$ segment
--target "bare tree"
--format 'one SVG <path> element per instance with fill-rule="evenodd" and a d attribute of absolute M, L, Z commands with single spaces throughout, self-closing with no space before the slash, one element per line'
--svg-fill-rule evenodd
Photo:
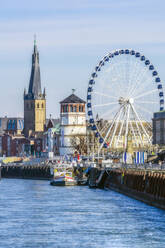
<path fill-rule="evenodd" d="M 76 152 L 82 155 L 86 155 L 87 153 L 87 137 L 85 136 L 78 136 L 74 135 L 76 136 L 72 137 L 70 141 L 71 145 L 75 150 L 75 152 Z"/>

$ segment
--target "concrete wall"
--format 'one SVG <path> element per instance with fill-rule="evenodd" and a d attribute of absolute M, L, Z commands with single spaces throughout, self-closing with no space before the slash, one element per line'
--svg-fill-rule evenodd
<path fill-rule="evenodd" d="M 31 165 L 27 166 L 19 165 L 21 166 L 15 165 L 5 165 L 1 167 L 1 174 L 2 178 L 15 178 L 32 179 L 52 179 L 53 177 L 51 174 L 50 170 L 50 166 L 38 165 Z"/>
<path fill-rule="evenodd" d="M 108 188 L 124 194 L 128 196 L 144 202 L 150 205 L 163 209 L 165 209 L 165 171 L 154 171 L 127 169 L 128 170 L 120 169 L 111 169 L 102 170 L 102 171 L 98 169 L 99 173 L 97 172 L 96 186 L 100 188 Z M 92 171 L 94 172 L 92 173 L 96 173 L 96 169 Z"/>

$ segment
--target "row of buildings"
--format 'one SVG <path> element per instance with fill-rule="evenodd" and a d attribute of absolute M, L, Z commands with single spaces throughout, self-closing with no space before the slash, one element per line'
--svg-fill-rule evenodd
<path fill-rule="evenodd" d="M 46 89 L 42 91 L 41 84 L 39 57 L 39 53 L 37 49 L 36 41 L 34 41 L 34 50 L 32 56 L 32 66 L 28 91 L 24 90 L 24 118 L 11 118 L 7 117 L 0 118 L 0 156 L 28 156 L 32 155 L 37 156 L 45 156 L 52 157 L 55 155 L 66 155 L 76 153 L 75 137 L 86 137 L 86 121 L 85 106 L 86 102 L 74 94 L 74 89 L 72 94 L 60 102 L 60 119 L 53 119 L 50 115 L 50 119 L 46 119 Z"/>
<path fill-rule="evenodd" d="M 41 156 L 45 156 L 52 157 L 56 155 L 61 155 L 61 156 L 73 154 L 77 152 L 81 153 L 88 153 L 87 148 L 87 142 L 90 147 L 96 146 L 98 150 L 98 142 L 90 130 L 88 133 L 88 142 L 86 138 L 87 126 L 85 108 L 86 102 L 74 94 L 76 93 L 72 89 L 72 94 L 60 102 L 60 119 L 54 119 L 50 116 L 49 120 L 46 117 L 46 89 L 42 90 L 41 85 L 39 58 L 39 53 L 37 49 L 36 41 L 34 41 L 34 48 L 32 56 L 32 63 L 31 72 L 28 90 L 24 90 L 24 118 L 11 118 L 7 117 L 0 118 L 0 156 L 29 156 L 33 155 L 38 157 Z M 153 144 L 165 145 L 165 111 L 162 111 L 154 114 L 153 123 Z M 122 149 L 124 142 L 124 135 L 121 135 L 120 140 L 118 140 L 118 148 Z M 135 146 L 139 142 L 140 147 L 140 141 L 133 139 L 131 142 L 131 147 Z M 144 144 L 148 142 L 143 139 Z"/>

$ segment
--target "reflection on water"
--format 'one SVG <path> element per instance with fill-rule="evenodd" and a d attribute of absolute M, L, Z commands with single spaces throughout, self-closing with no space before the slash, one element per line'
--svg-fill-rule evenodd
<path fill-rule="evenodd" d="M 55 187 L 49 186 L 49 182 L 45 181 L 6 179 L 0 180 L 0 248 L 14 248 L 21 247 L 48 248 L 52 247 L 63 248 L 99 247 L 112 248 L 129 247 L 134 248 L 141 247 L 164 248 L 165 244 L 165 211 L 154 208 L 127 197 L 111 191 L 97 190 L 86 187 Z"/>

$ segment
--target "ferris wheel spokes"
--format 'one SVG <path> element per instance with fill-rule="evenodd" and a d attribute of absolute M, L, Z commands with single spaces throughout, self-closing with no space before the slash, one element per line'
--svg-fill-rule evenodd
<path fill-rule="evenodd" d="M 137 104 L 157 104 L 157 102 L 151 101 L 136 101 Z"/>
<path fill-rule="evenodd" d="M 97 107 L 101 107 L 105 106 L 114 105 L 118 104 L 118 102 L 112 102 L 108 103 L 102 104 L 93 105 L 93 108 Z"/>
<path fill-rule="evenodd" d="M 117 147 L 122 133 L 123 128 L 126 118 L 127 112 L 125 111 L 123 115 L 123 119 L 121 120 L 121 124 L 119 132 L 119 134 L 115 143 L 114 142 L 114 146 L 116 146 Z"/>
<path fill-rule="evenodd" d="M 120 118 L 122 113 L 122 109 L 121 107 L 119 115 L 116 121 L 116 125 L 114 126 L 114 130 L 112 134 L 111 140 L 109 146 L 111 147 L 113 140 L 117 130 L 119 123 Z"/>
<path fill-rule="evenodd" d="M 151 114 L 153 113 L 149 111 L 143 107 L 143 108 L 140 106 L 136 104 L 137 109 L 138 107 L 143 113 L 143 111 L 147 113 Z M 152 130 L 152 125 L 147 121 L 145 121 L 145 124 L 148 126 L 149 130 Z M 139 114 L 140 119 L 142 119 L 140 115 Z M 144 121 L 144 120 L 143 119 L 143 121 Z"/>
<path fill-rule="evenodd" d="M 96 95 L 104 96 L 108 98 L 112 98 L 117 99 L 117 97 L 108 95 L 103 93 L 94 91 L 93 94 L 98 94 Z"/>
<path fill-rule="evenodd" d="M 132 121 L 130 121 L 130 124 L 133 135 L 136 146 L 138 147 L 137 139 L 135 133 L 132 123 Z"/>
<path fill-rule="evenodd" d="M 126 150 L 127 146 L 128 132 L 129 119 L 130 115 L 129 117 L 130 113 L 130 103 L 127 108 L 127 112 L 126 125 L 125 139 L 124 149 L 125 148 Z"/>
<path fill-rule="evenodd" d="M 138 104 L 136 102 L 136 107 L 140 109 L 140 110 L 145 112 L 151 115 L 152 115 L 152 112 L 146 109 L 144 106 L 142 107 Z"/>
<path fill-rule="evenodd" d="M 118 111 L 119 107 L 117 104 L 115 107 L 105 112 L 100 115 L 100 119 L 104 117 L 108 117 L 107 116 L 109 117 L 111 113 L 113 113 L 115 110 Z M 109 120 L 109 119 L 108 118 L 108 120 Z"/>
<path fill-rule="evenodd" d="M 147 68 L 146 68 L 144 69 L 143 69 L 141 73 L 138 73 L 140 74 L 136 76 L 138 77 L 135 77 L 132 88 L 129 93 L 129 97 L 133 96 L 136 91 L 139 87 L 142 81 L 145 81 L 143 80 L 142 80 L 146 75 L 148 72 Z"/>
<path fill-rule="evenodd" d="M 152 94 L 152 93 L 157 91 L 157 89 L 156 89 L 149 91 L 142 94 L 138 96 L 134 97 L 134 99 L 137 99 L 147 95 Z"/>
<path fill-rule="evenodd" d="M 132 105 L 131 107 L 132 111 L 133 111 L 134 119 L 137 130 L 136 129 L 137 133 L 137 135 L 138 133 L 142 144 L 143 146 L 144 144 L 141 132 L 139 126 L 139 120 L 138 122 L 136 116 L 132 108 Z M 137 141 L 137 138 L 136 139 Z"/>
<path fill-rule="evenodd" d="M 102 139 L 104 139 L 104 143 L 101 143 L 99 150 L 99 154 L 103 146 L 106 141 L 108 136 L 110 133 L 115 123 L 115 121 L 117 121 L 120 116 L 121 111 L 121 107 L 118 112 L 116 114 L 110 126 L 109 127 L 109 128 L 105 136 L 106 137 Z"/>
<path fill-rule="evenodd" d="M 137 59 L 133 66 L 133 69 L 131 73 L 130 82 L 130 87 L 128 91 L 128 97 L 131 97 L 131 93 L 135 86 L 136 86 L 135 79 L 139 74 L 137 68 L 139 69 L 139 62 Z"/>
<path fill-rule="evenodd" d="M 143 81 L 143 84 L 138 87 L 140 88 L 136 89 L 136 90 L 132 95 L 132 97 L 136 97 L 137 96 L 145 91 L 146 91 L 146 89 L 150 88 L 151 83 L 155 83 L 152 77 L 152 81 L 151 79 L 147 77 L 147 79 L 146 77 Z"/>
<path fill-rule="evenodd" d="M 131 88 L 132 84 L 132 80 L 131 77 L 132 79 L 132 74 L 130 69 L 132 64 L 133 64 L 132 59 L 129 55 L 130 60 L 129 61 L 129 67 L 128 65 L 129 70 L 128 83 L 128 88 L 127 97 L 129 97 L 129 92 Z"/>
<path fill-rule="evenodd" d="M 151 144 L 151 141 L 143 125 L 141 120 L 136 111 L 132 103 L 131 106 L 137 118 L 138 119 L 142 129 L 145 134 L 147 138 L 149 143 Z"/>

